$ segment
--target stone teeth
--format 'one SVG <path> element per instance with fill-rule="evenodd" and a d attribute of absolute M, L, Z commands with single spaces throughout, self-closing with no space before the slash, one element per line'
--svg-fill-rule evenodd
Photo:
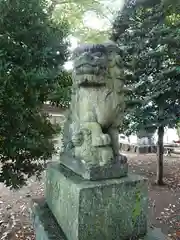
<path fill-rule="evenodd" d="M 96 75 L 97 74 L 99 70 L 99 67 L 96 67 L 95 70 Z"/>

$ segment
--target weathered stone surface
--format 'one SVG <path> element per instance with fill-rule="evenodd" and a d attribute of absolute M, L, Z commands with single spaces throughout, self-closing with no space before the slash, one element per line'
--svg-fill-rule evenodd
<path fill-rule="evenodd" d="M 142 154 L 155 153 L 157 152 L 157 146 L 155 145 L 146 145 L 130 144 L 125 144 L 121 143 L 120 146 L 120 150 L 125 151 L 129 151 L 129 152 Z"/>
<path fill-rule="evenodd" d="M 128 167 L 127 160 L 126 156 L 120 155 L 119 154 L 119 158 L 106 164 L 102 166 L 101 167 L 98 163 L 97 165 L 92 165 L 80 159 L 73 158 L 70 156 L 64 154 L 64 155 L 61 156 L 61 161 L 60 163 L 64 165 L 70 169 L 77 174 L 81 176 L 85 179 L 92 180 L 97 180 L 117 178 L 126 176 L 128 172 Z"/>
<path fill-rule="evenodd" d="M 31 217 L 35 234 L 36 240 L 66 240 L 66 238 L 62 230 L 59 226 L 44 199 L 37 199 L 39 200 L 35 200 L 32 202 L 31 213 Z"/>
<path fill-rule="evenodd" d="M 63 230 L 68 240 L 90 240 L 94 239 L 103 240 L 129 239 L 131 236 L 144 235 L 146 234 L 147 226 L 147 204 L 148 200 L 147 195 L 147 183 L 145 178 L 135 175 L 130 175 L 127 177 L 116 179 L 96 181 L 87 181 L 75 174 L 70 170 L 59 164 L 50 164 L 47 169 L 46 198 L 47 203 L 57 221 Z"/>
<path fill-rule="evenodd" d="M 119 158 L 118 130 L 121 123 L 124 110 L 124 83 L 122 67 L 122 60 L 120 56 L 120 51 L 116 44 L 112 42 L 100 44 L 86 44 L 76 48 L 74 51 L 73 56 L 74 67 L 72 76 L 73 82 L 71 100 L 70 112 L 64 127 L 64 131 L 63 144 L 64 148 L 62 154 L 68 155 L 68 159 L 80 159 L 80 161 L 84 161 L 90 165 L 99 166 L 107 165 L 105 168 L 107 172 L 107 166 L 110 166 L 109 171 L 112 171 L 111 164 L 116 158 Z M 62 163 L 69 167 L 69 164 Z"/>
<path fill-rule="evenodd" d="M 154 153 L 156 152 L 156 149 L 157 147 L 153 145 L 141 145 L 137 146 L 137 151 L 139 154 L 143 154 Z"/>
<path fill-rule="evenodd" d="M 170 238 L 162 233 L 161 230 L 162 229 L 156 228 L 152 228 L 154 229 L 149 229 L 147 234 L 146 235 L 142 240 L 170 240 Z"/>
<path fill-rule="evenodd" d="M 145 154 L 149 153 L 149 146 L 145 145 L 144 146 L 140 145 L 142 146 L 138 146 L 138 153 L 141 154 Z"/>
<path fill-rule="evenodd" d="M 68 240 L 65 236 L 62 230 L 58 224 L 57 223 L 48 206 L 44 200 L 39 201 L 34 205 L 33 203 L 32 212 L 32 219 L 35 232 L 36 236 L 36 240 Z M 168 240 L 168 237 L 167 237 L 162 233 L 160 229 L 159 229 L 153 228 L 155 229 L 149 229 L 147 235 L 144 237 L 140 239 L 142 240 Z M 117 237 L 113 240 L 120 240 L 122 239 Z M 94 240 L 93 238 L 90 240 Z M 104 240 L 106 240 L 105 237 Z"/>
<path fill-rule="evenodd" d="M 49 208 L 44 199 L 35 202 L 32 207 L 32 218 L 34 230 L 35 230 L 36 240 L 68 240 L 52 214 Z M 167 237 L 162 233 L 160 229 L 155 228 L 153 229 L 149 229 L 145 237 L 141 238 L 141 240 L 168 240 L 168 237 Z M 117 237 L 113 240 L 120 240 L 122 239 Z M 92 237 L 91 240 L 95 240 Z M 108 240 L 105 237 L 104 240 Z"/>

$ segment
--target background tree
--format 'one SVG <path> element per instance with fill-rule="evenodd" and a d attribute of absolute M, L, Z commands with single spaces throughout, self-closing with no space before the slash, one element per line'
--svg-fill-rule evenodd
<path fill-rule="evenodd" d="M 166 126 L 170 127 L 174 127 L 177 122 L 180 111 L 179 105 L 180 103 L 180 88 L 179 84 L 180 74 L 180 69 L 179 65 L 180 61 L 180 30 L 179 32 L 180 22 L 179 13 L 180 7 L 178 1 L 176 2 L 165 1 L 154 4 L 147 1 L 146 5 L 134 4 L 127 4 L 114 22 L 113 26 L 112 39 L 118 43 L 123 53 L 124 65 L 126 76 L 126 85 L 131 91 L 127 100 L 130 103 L 136 99 L 140 102 L 133 108 L 127 110 L 127 112 L 130 122 L 129 126 L 133 132 L 143 128 L 149 129 L 156 128 L 158 131 L 158 149 L 157 184 L 163 184 L 163 143 L 164 129 Z"/>
<path fill-rule="evenodd" d="M 49 158 L 54 151 L 53 136 L 57 131 L 57 127 L 51 125 L 45 114 L 41 113 L 42 104 L 48 100 L 49 95 L 55 88 L 59 81 L 58 77 L 61 71 L 62 66 L 67 59 L 68 53 L 67 49 L 68 45 L 66 39 L 68 35 L 68 25 L 64 18 L 58 22 L 53 21 L 49 12 L 49 5 L 46 0 L 31 0 L 27 1 L 17 0 L 2 0 L 0 3 L 0 13 L 1 17 L 0 24 L 0 117 L 0 181 L 9 186 L 18 187 L 25 183 L 26 179 L 34 174 L 39 175 L 43 167 L 41 160 L 45 160 Z"/>
<path fill-rule="evenodd" d="M 117 8 L 120 9 L 123 5 L 123 1 L 115 0 L 113 2 L 109 0 L 67 0 L 63 1 L 57 0 L 52 0 L 52 5 L 54 8 L 53 12 L 53 16 L 56 20 L 60 20 L 65 17 L 68 19 L 69 24 L 71 27 L 71 35 L 76 38 L 77 38 L 79 42 L 96 42 L 96 43 L 104 41 L 108 39 L 109 34 L 109 30 L 111 26 L 112 20 Z M 96 24 L 92 24 L 93 18 L 96 19 Z"/>
<path fill-rule="evenodd" d="M 177 133 L 180 140 L 180 122 L 178 120 L 176 127 Z"/>
<path fill-rule="evenodd" d="M 54 91 L 50 93 L 48 99 L 52 105 L 59 106 L 64 108 L 68 108 L 70 103 L 71 93 L 72 80 L 71 73 L 72 75 L 71 71 L 62 71 L 57 77 L 56 85 Z"/>

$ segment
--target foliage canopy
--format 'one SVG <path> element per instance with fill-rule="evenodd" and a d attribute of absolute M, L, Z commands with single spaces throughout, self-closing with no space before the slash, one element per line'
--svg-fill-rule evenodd
<path fill-rule="evenodd" d="M 127 88 L 131 90 L 128 95 L 127 106 L 131 107 L 127 113 L 128 115 L 128 119 L 133 118 L 129 121 L 129 125 L 134 132 L 143 127 L 157 128 L 160 126 L 169 126 L 171 127 L 175 125 L 180 112 L 179 106 L 180 100 L 180 89 L 179 85 L 180 73 L 180 32 L 179 28 L 180 24 L 179 11 L 180 7 L 178 4 L 175 6 L 167 1 L 165 5 L 164 2 L 160 2 L 152 6 L 134 5 L 126 5 L 113 24 L 113 28 L 112 39 L 117 42 L 121 49 L 124 62 L 124 69 L 126 74 L 125 78 L 127 79 L 126 84 Z"/>
<path fill-rule="evenodd" d="M 35 174 L 38 176 L 43 167 L 43 161 L 49 158 L 54 151 L 53 136 L 57 131 L 57 126 L 52 126 L 45 114 L 41 111 L 43 103 L 48 100 L 49 95 L 55 88 L 57 84 L 57 77 L 62 71 L 62 66 L 68 57 L 68 44 L 66 40 L 68 34 L 69 28 L 67 23 L 64 19 L 58 22 L 53 21 L 49 12 L 49 3 L 45 0 L 29 0 L 28 2 L 24 0 L 2 0 L 0 3 L 0 13 L 1 17 L 0 24 L 0 115 L 0 153 L 1 157 L 0 164 L 0 180 L 6 184 L 14 187 L 18 187 L 25 183 L 26 179 Z"/>
<path fill-rule="evenodd" d="M 180 88 L 179 84 L 180 74 L 180 20 L 179 15 L 180 9 L 180 5 L 178 1 L 162 0 L 164 1 L 147 1 L 143 4 L 137 4 L 133 2 L 127 3 L 113 24 L 112 39 L 118 43 L 122 51 L 122 57 L 124 61 L 124 69 L 126 82 L 126 86 L 129 90 L 127 97 L 127 106 L 125 119 L 123 128 L 128 129 L 129 133 L 134 132 L 138 132 L 143 129 L 148 132 L 158 130 L 158 152 L 157 183 L 163 185 L 163 154 L 164 150 L 163 143 L 164 129 L 166 126 L 174 127 L 177 123 L 180 113 Z"/>

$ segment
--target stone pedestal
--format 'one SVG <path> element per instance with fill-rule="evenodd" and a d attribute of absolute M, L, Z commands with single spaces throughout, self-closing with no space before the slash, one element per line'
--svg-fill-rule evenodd
<path fill-rule="evenodd" d="M 147 223 L 148 211 L 147 179 L 137 175 L 130 174 L 126 177 L 94 181 L 86 180 L 69 169 L 59 163 L 49 163 L 46 174 L 46 187 L 45 198 L 34 202 L 31 213 L 36 237 L 36 240 L 121 240 L 136 239 L 149 240 L 163 240 L 168 239 L 157 229 L 148 229 Z"/>
<path fill-rule="evenodd" d="M 31 209 L 31 215 L 33 222 L 33 228 L 34 226 L 36 240 L 68 240 L 53 215 L 44 199 L 38 199 L 40 200 L 35 200 Z M 142 240 L 171 240 L 163 234 L 162 233 L 160 229 L 155 228 L 148 229 L 147 234 L 142 238 L 140 238 Z M 120 240 L 122 239 L 117 237 L 115 240 Z M 130 238 L 133 239 L 138 239 L 138 238 Z"/>
<path fill-rule="evenodd" d="M 47 169 L 46 196 L 46 200 L 49 207 L 66 236 L 68 240 L 105 240 L 128 239 L 133 236 L 144 236 L 147 231 L 147 210 L 148 206 L 147 191 L 147 181 L 142 177 L 135 175 L 130 175 L 127 177 L 116 179 L 112 179 L 97 181 L 91 181 L 85 180 L 60 164 L 50 164 Z"/>
<path fill-rule="evenodd" d="M 128 174 L 128 169 L 127 158 L 119 154 L 118 133 L 118 126 L 123 118 L 124 106 L 124 82 L 121 78 L 122 72 L 122 60 L 118 46 L 111 41 L 107 43 L 97 44 L 87 44 L 79 46 L 75 49 L 72 57 L 74 66 L 72 78 L 73 80 L 70 111 L 63 129 L 63 133 L 62 146 L 60 158 L 60 163 L 52 163 L 47 167 L 45 202 L 32 207 L 32 217 L 37 240 L 136 240 L 145 237 L 149 239 L 147 232 L 148 201 L 147 186 L 147 180 L 140 176 Z"/>
<path fill-rule="evenodd" d="M 152 153 L 156 153 L 157 151 L 157 146 L 155 145 L 131 145 L 130 150 L 131 153 L 146 154 Z"/>
<path fill-rule="evenodd" d="M 154 145 L 139 145 L 138 148 L 138 153 L 141 154 L 155 153 L 156 152 L 156 148 L 158 148 Z"/>
<path fill-rule="evenodd" d="M 118 178 L 127 176 L 128 170 L 128 165 L 126 156 L 122 155 L 119 155 L 118 158 L 111 162 L 102 166 L 98 165 L 92 165 L 80 159 L 76 159 L 71 157 L 66 154 L 62 154 L 60 158 L 61 160 L 61 164 L 73 171 L 75 173 L 81 176 L 85 179 L 90 180 L 98 180 L 107 179 Z"/>

